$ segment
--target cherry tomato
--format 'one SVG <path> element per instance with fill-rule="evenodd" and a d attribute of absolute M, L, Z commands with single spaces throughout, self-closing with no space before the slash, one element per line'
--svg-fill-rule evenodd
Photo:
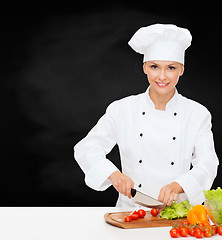
<path fill-rule="evenodd" d="M 189 235 L 191 236 L 195 236 L 195 227 L 194 226 L 190 226 L 188 230 Z"/>
<path fill-rule="evenodd" d="M 203 238 L 204 234 L 201 228 L 196 228 L 195 233 L 195 237 L 198 238 Z"/>
<path fill-rule="evenodd" d="M 130 216 L 134 214 L 137 214 L 138 216 L 138 212 L 137 211 L 133 211 L 128 215 Z"/>
<path fill-rule="evenodd" d="M 137 220 L 139 217 L 139 215 L 134 213 L 129 216 L 134 220 Z"/>
<path fill-rule="evenodd" d="M 132 211 L 129 215 L 129 216 L 133 214 L 138 214 L 138 212 L 136 211 Z"/>
<path fill-rule="evenodd" d="M 202 228 L 201 229 L 205 226 L 204 223 L 198 223 L 198 225 L 197 223 L 198 227 Z"/>
<path fill-rule="evenodd" d="M 172 228 L 170 231 L 170 236 L 173 238 L 178 238 L 179 236 L 179 229 L 175 228 Z"/>
<path fill-rule="evenodd" d="M 189 224 L 189 222 L 187 221 L 183 221 L 181 224 L 181 225 L 186 226 L 190 225 Z"/>
<path fill-rule="evenodd" d="M 131 222 L 132 221 L 132 217 L 130 216 L 126 216 L 124 219 L 125 222 Z"/>
<path fill-rule="evenodd" d="M 158 210 L 156 209 L 151 209 L 151 215 L 153 216 L 157 216 L 158 214 Z"/>
<path fill-rule="evenodd" d="M 139 218 L 144 218 L 146 214 L 146 213 L 143 209 L 139 209 L 137 212 L 137 213 L 139 216 Z"/>
<path fill-rule="evenodd" d="M 211 235 L 213 236 L 217 234 L 217 229 L 216 225 L 212 225 L 208 227 L 211 229 Z"/>
<path fill-rule="evenodd" d="M 212 231 L 210 227 L 206 227 L 203 232 L 204 232 L 204 237 L 211 237 L 212 235 Z"/>
<path fill-rule="evenodd" d="M 217 233 L 220 235 L 222 235 L 222 225 L 218 225 L 220 226 L 217 226 Z"/>
<path fill-rule="evenodd" d="M 185 227 L 181 227 L 179 231 L 181 237 L 182 236 L 183 237 L 187 237 L 188 235 L 188 229 Z"/>
<path fill-rule="evenodd" d="M 219 226 L 215 225 L 210 225 L 212 231 L 216 234 L 217 232 L 217 227 Z"/>

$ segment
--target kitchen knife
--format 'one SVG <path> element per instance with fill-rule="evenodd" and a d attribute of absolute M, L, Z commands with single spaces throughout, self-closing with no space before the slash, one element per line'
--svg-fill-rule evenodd
<path fill-rule="evenodd" d="M 131 193 L 133 201 L 138 204 L 146 207 L 159 209 L 161 208 L 163 208 L 167 205 L 147 195 L 142 193 L 135 189 L 131 189 Z"/>

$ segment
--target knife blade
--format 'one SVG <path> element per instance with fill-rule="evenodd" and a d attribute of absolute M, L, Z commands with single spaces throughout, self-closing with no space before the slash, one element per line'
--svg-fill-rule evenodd
<path fill-rule="evenodd" d="M 163 203 L 154 198 L 151 197 L 135 189 L 131 189 L 131 193 L 133 201 L 136 203 L 145 207 L 154 208 L 158 209 L 163 208 L 167 205 Z"/>

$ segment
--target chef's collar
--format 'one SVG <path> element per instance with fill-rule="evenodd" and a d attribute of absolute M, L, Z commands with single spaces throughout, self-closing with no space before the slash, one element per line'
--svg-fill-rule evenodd
<path fill-rule="evenodd" d="M 174 95 L 166 105 L 165 111 L 155 109 L 155 105 L 153 101 L 151 99 L 149 95 L 150 86 L 149 86 L 146 91 L 145 93 L 146 101 L 151 108 L 155 110 L 160 112 L 164 112 L 175 111 L 176 109 L 176 104 L 177 100 L 176 102 L 178 96 L 178 92 L 176 88 L 175 89 L 175 93 Z"/>

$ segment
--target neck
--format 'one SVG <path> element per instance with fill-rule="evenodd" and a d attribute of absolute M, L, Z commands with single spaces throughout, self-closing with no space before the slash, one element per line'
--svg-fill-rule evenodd
<path fill-rule="evenodd" d="M 152 90 L 152 88 L 150 88 L 149 94 L 150 98 L 153 102 L 155 106 L 155 109 L 165 111 L 166 107 L 166 105 L 171 99 L 174 95 L 175 93 L 175 88 L 170 91 L 169 93 L 165 94 L 160 94 Z"/>

